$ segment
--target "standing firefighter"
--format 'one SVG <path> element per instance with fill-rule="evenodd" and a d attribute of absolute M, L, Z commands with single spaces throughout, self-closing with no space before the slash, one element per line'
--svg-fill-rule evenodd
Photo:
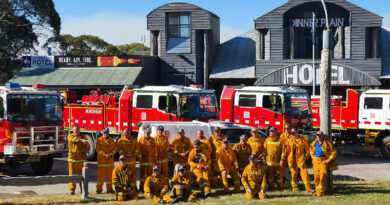
<path fill-rule="evenodd" d="M 124 132 L 124 136 L 120 138 L 117 142 L 117 147 L 119 155 L 122 156 L 126 157 L 126 162 L 128 166 L 128 169 L 131 169 L 133 173 L 136 173 L 136 160 L 138 156 L 139 158 L 139 149 L 140 151 L 139 145 L 136 139 L 131 136 L 131 132 L 129 129 L 125 129 Z M 137 181 L 132 182 L 135 184 L 136 182 Z"/>
<path fill-rule="evenodd" d="M 68 157 L 69 175 L 81 175 L 82 173 L 83 162 L 85 162 L 87 157 L 87 156 L 86 152 L 89 147 L 88 141 L 86 137 L 82 134 L 81 135 L 79 126 L 75 125 L 74 127 L 73 125 L 73 133 L 68 135 L 67 140 L 68 138 L 69 150 Z M 75 183 L 69 183 L 69 191 L 72 196 L 75 192 L 76 187 Z M 80 190 L 82 190 L 81 187 L 81 182 L 80 185 Z"/>
<path fill-rule="evenodd" d="M 256 128 L 252 128 L 251 132 L 252 134 L 252 135 L 248 140 L 247 142 L 250 146 L 252 151 L 252 155 L 254 155 L 256 156 L 263 161 L 265 160 L 264 142 L 265 140 L 260 136 L 259 135 L 258 131 Z"/>
<path fill-rule="evenodd" d="M 112 172 L 114 168 L 114 156 L 116 152 L 116 144 L 114 140 L 109 136 L 109 130 L 110 129 L 106 128 L 103 131 L 103 136 L 99 137 L 96 142 L 96 151 L 98 155 L 97 158 L 97 162 L 98 172 L 96 189 L 98 194 L 102 193 L 102 189 L 104 178 L 105 176 L 106 178 L 106 187 L 107 193 L 115 193 L 112 189 Z"/>
<path fill-rule="evenodd" d="M 153 164 L 155 164 L 155 147 L 156 149 L 155 141 L 151 136 L 151 130 L 150 128 L 146 128 L 144 132 L 144 136 L 139 139 L 138 141 L 140 148 L 140 155 L 141 155 L 138 160 L 139 160 L 140 166 L 140 188 L 141 192 L 143 190 L 145 181 L 147 177 L 152 175 L 153 168 Z"/>
<path fill-rule="evenodd" d="M 194 149 L 190 152 L 188 160 L 188 162 L 191 168 L 191 170 L 194 174 L 196 176 L 196 180 L 199 186 L 202 193 L 206 197 L 212 196 L 211 195 L 209 180 L 209 172 L 211 163 L 210 161 L 205 154 L 202 153 L 202 148 L 201 143 L 199 140 L 195 140 L 194 143 Z"/>
<path fill-rule="evenodd" d="M 170 203 L 185 202 L 194 202 L 196 197 L 195 196 L 192 191 L 191 184 L 191 177 L 186 171 L 186 170 L 185 166 L 179 166 L 178 171 L 173 177 L 171 181 L 171 186 L 173 187 L 174 193 L 174 194 L 178 196 Z"/>
<path fill-rule="evenodd" d="M 209 158 L 207 159 L 211 159 L 211 157 L 212 147 L 210 142 L 204 135 L 204 134 L 203 130 L 198 130 L 197 135 L 198 138 L 196 139 L 199 140 L 201 143 L 202 149 L 202 153 L 206 155 Z"/>
<path fill-rule="evenodd" d="M 289 144 L 289 139 L 293 138 L 292 129 L 291 124 L 290 123 L 286 123 L 284 127 L 285 128 L 284 132 L 280 135 L 280 138 L 284 140 L 284 149 L 286 150 L 288 148 Z M 281 170 L 284 174 L 287 167 L 287 163 L 284 163 L 282 167 L 281 166 Z"/>
<path fill-rule="evenodd" d="M 131 167 L 131 165 L 127 165 L 127 158 L 123 155 L 119 157 L 119 165 L 114 168 L 112 175 L 112 181 L 114 185 L 116 193 L 117 199 L 119 201 L 125 201 L 131 199 L 138 199 L 138 195 L 136 189 L 136 184 L 134 183 L 136 179 L 136 172 Z"/>
<path fill-rule="evenodd" d="M 155 152 L 156 162 L 157 166 L 159 166 L 163 176 L 167 178 L 169 177 L 168 168 L 169 147 L 169 143 L 168 139 L 164 134 L 164 128 L 163 126 L 159 126 L 157 131 L 158 133 L 154 138 L 156 146 Z"/>
<path fill-rule="evenodd" d="M 266 156 L 266 160 L 268 167 L 268 179 L 269 187 L 271 190 L 275 187 L 274 186 L 275 181 L 274 180 L 275 174 L 277 174 L 278 185 L 278 189 L 283 189 L 283 175 L 282 168 L 285 162 L 285 159 L 284 140 L 280 139 L 277 133 L 277 132 L 276 128 L 272 127 L 269 130 L 269 137 L 265 140 L 265 144 L 264 144 Z"/>
<path fill-rule="evenodd" d="M 337 152 L 329 141 L 325 139 L 325 137 L 322 131 L 318 131 L 316 134 L 317 139 L 311 144 L 310 150 L 310 154 L 312 158 L 313 167 L 314 173 L 314 178 L 316 190 L 316 196 L 323 196 L 324 194 L 327 183 L 327 177 L 328 171 L 333 171 L 338 169 L 337 163 L 335 159 L 337 155 Z"/>
<path fill-rule="evenodd" d="M 307 140 L 299 135 L 297 129 L 292 129 L 291 132 L 293 137 L 288 140 L 288 145 L 286 153 L 288 157 L 288 164 L 290 169 L 291 177 L 292 177 L 291 182 L 292 190 L 297 192 L 298 188 L 298 170 L 300 170 L 300 174 L 306 190 L 307 192 L 311 192 L 311 188 L 309 176 L 306 164 L 306 160 L 310 157 L 310 153 L 309 146 Z"/>
<path fill-rule="evenodd" d="M 219 147 L 216 153 L 217 157 L 217 161 L 222 175 L 223 186 L 226 193 L 230 192 L 229 188 L 228 179 L 228 175 L 229 173 L 232 179 L 233 179 L 234 187 L 234 191 L 237 193 L 241 192 L 240 191 L 240 179 L 238 173 L 239 175 L 239 168 L 236 156 L 231 148 L 229 144 L 229 141 L 226 137 L 223 141 L 223 146 Z"/>
<path fill-rule="evenodd" d="M 214 133 L 209 139 L 212 149 L 211 154 L 211 185 L 214 186 L 218 186 L 222 184 L 221 181 L 221 175 L 217 161 L 216 150 L 217 152 L 218 148 L 222 146 L 222 142 L 226 137 L 225 135 L 221 133 L 221 129 L 218 127 L 217 126 L 214 130 Z M 220 177 L 220 179 L 217 178 Z"/>
<path fill-rule="evenodd" d="M 251 156 L 252 152 L 251 148 L 247 143 L 247 139 L 245 135 L 241 135 L 240 138 L 240 143 L 233 146 L 233 150 L 237 158 L 239 166 L 239 170 L 241 174 L 249 163 L 249 157 Z"/>
<path fill-rule="evenodd" d="M 173 141 L 172 145 L 173 151 L 173 159 L 175 170 L 177 169 L 177 166 L 185 166 L 187 170 L 189 169 L 188 162 L 188 156 L 189 152 L 193 149 L 193 145 L 189 139 L 185 135 L 185 133 L 183 129 L 180 129 L 178 133 L 180 135 Z"/>
<path fill-rule="evenodd" d="M 256 155 L 251 155 L 249 159 L 250 163 L 251 164 L 247 165 L 242 175 L 241 181 L 245 189 L 246 193 L 245 195 L 247 199 L 252 199 L 256 197 L 260 199 L 262 199 L 266 198 L 266 192 L 265 192 L 267 184 L 265 171 L 264 171 L 263 167 L 259 164 L 257 160 L 258 160 Z"/>
<path fill-rule="evenodd" d="M 167 193 L 169 184 L 169 180 L 161 175 L 161 171 L 159 167 L 154 165 L 153 170 L 153 174 L 147 178 L 144 185 L 145 197 L 146 199 L 156 203 L 167 203 L 171 202 L 172 199 L 170 197 Z"/>

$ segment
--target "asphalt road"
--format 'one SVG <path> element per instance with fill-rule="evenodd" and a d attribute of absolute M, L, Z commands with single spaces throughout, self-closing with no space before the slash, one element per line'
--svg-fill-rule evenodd
<path fill-rule="evenodd" d="M 339 166 L 339 170 L 333 172 L 334 178 L 335 180 L 348 181 L 371 180 L 390 180 L 390 160 L 381 158 L 382 157 L 377 156 L 377 152 L 368 152 L 361 148 L 354 146 L 347 146 L 343 147 L 337 147 L 340 153 L 337 159 Z M 62 194 L 68 194 L 68 184 L 59 184 L 57 185 L 33 186 L 25 186 L 21 187 L 11 186 L 0 186 L 0 198 L 20 196 L 39 195 Z M 18 169 L 13 169 L 9 167 L 3 167 L 0 172 L 0 177 L 35 176 L 29 164 L 25 164 L 20 166 Z M 53 168 L 48 175 L 68 175 L 68 167 L 66 158 L 55 159 Z M 89 191 L 93 194 L 96 190 L 97 169 L 96 162 L 89 162 Z M 313 174 L 311 167 L 308 173 Z M 79 193 L 79 187 L 77 187 L 76 193 Z"/>

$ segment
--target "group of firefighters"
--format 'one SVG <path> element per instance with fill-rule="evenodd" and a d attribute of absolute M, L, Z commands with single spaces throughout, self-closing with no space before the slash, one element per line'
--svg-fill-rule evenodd
<path fill-rule="evenodd" d="M 196 181 L 204 197 L 212 196 L 210 187 L 223 187 L 226 193 L 230 192 L 228 180 L 228 174 L 232 178 L 234 186 L 234 193 L 240 193 L 242 184 L 245 189 L 247 199 L 258 198 L 262 199 L 267 197 L 266 190 L 273 190 L 276 182 L 278 190 L 283 190 L 283 176 L 288 164 L 291 175 L 291 186 L 293 191 L 298 191 L 299 172 L 307 193 L 315 192 L 315 196 L 323 196 L 325 191 L 328 171 L 337 170 L 337 164 L 335 160 L 337 153 L 331 143 L 327 141 L 321 131 L 316 132 L 316 140 L 309 146 L 308 141 L 299 135 L 298 130 L 291 128 L 290 124 L 286 124 L 284 132 L 279 136 L 275 127 L 269 128 L 269 137 L 265 140 L 260 136 L 257 129 L 251 129 L 252 135 L 248 140 L 244 135 L 240 136 L 240 142 L 231 147 L 227 138 L 218 127 L 214 128 L 214 133 L 208 140 L 201 129 L 197 133 L 197 138 L 193 143 L 186 137 L 183 129 L 179 130 L 177 137 L 170 146 L 168 138 L 164 134 L 164 128 L 159 125 L 157 135 L 152 137 L 150 128 L 144 129 L 144 136 L 138 139 L 133 138 L 129 129 L 125 130 L 123 136 L 117 142 L 109 136 L 109 129 L 103 129 L 103 135 L 97 139 L 96 144 L 98 174 L 96 189 L 98 194 L 102 193 L 102 188 L 105 176 L 107 193 L 116 193 L 117 200 L 138 199 L 138 192 L 144 192 L 146 199 L 158 203 L 172 203 L 184 201 L 193 201 L 197 198 L 191 188 L 192 180 L 191 173 L 196 176 Z M 87 138 L 81 133 L 78 126 L 73 126 L 73 133 L 68 136 L 69 148 L 69 175 L 81 175 L 82 164 L 86 161 L 86 152 L 89 146 Z M 312 190 L 306 163 L 310 156 L 313 163 L 315 187 L 315 191 Z M 168 158 L 172 151 L 175 173 L 169 184 Z M 140 166 L 140 185 L 138 190 L 136 184 L 136 159 Z M 120 155 L 118 166 L 114 168 L 114 156 L 117 151 Z M 70 194 L 75 194 L 76 184 L 70 184 L 69 188 Z M 173 190 L 174 200 L 167 193 L 170 185 Z M 268 174 L 263 168 L 268 167 Z M 113 191 L 112 184 L 114 184 L 115 192 Z"/>

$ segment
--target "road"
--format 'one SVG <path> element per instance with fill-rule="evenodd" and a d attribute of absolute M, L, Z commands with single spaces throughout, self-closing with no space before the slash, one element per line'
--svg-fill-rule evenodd
<path fill-rule="evenodd" d="M 339 165 L 339 169 L 333 173 L 335 180 L 346 181 L 373 180 L 390 180 L 390 160 L 384 159 L 376 156 L 377 152 L 367 152 L 362 149 L 354 147 L 339 147 L 338 149 L 341 153 L 337 158 Z M 35 186 L 26 186 L 22 187 L 10 186 L 0 186 L 0 198 L 19 196 L 39 195 L 60 194 L 68 194 L 68 184 L 59 184 L 57 185 Z M 14 169 L 7 167 L 5 167 L 1 170 L 0 177 L 35 176 L 29 164 L 20 166 L 18 169 Z M 68 165 L 65 157 L 54 160 L 54 165 L 52 171 L 47 175 L 64 175 L 68 174 Z M 96 162 L 89 162 L 89 189 L 92 194 L 96 191 L 96 187 L 97 169 Z M 312 176 L 313 172 L 310 167 L 309 172 Z M 77 192 L 80 192 L 79 187 L 77 187 Z"/>

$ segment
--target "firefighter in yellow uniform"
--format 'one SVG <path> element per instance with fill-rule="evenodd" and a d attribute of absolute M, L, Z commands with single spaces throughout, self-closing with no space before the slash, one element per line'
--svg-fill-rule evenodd
<path fill-rule="evenodd" d="M 123 155 L 122 154 L 119 158 L 119 165 L 114 168 L 112 175 L 112 181 L 114 185 L 116 193 L 117 199 L 119 201 L 125 201 L 131 199 L 138 199 L 138 195 L 136 189 L 136 185 L 134 182 L 136 179 L 136 172 L 131 167 L 131 165 L 127 165 L 127 159 L 128 158 Z"/>
<path fill-rule="evenodd" d="M 293 128 L 291 131 L 292 136 L 288 141 L 288 146 L 286 152 L 288 165 L 289 165 L 291 176 L 292 177 L 291 182 L 292 190 L 297 192 L 298 188 L 298 170 L 300 170 L 300 174 L 303 182 L 305 186 L 306 192 L 311 192 L 310 180 L 306 164 L 306 160 L 310 157 L 310 153 L 309 146 L 307 140 L 299 135 L 297 130 Z"/>
<path fill-rule="evenodd" d="M 285 128 L 284 132 L 280 135 L 280 138 L 283 139 L 285 143 L 284 148 L 286 150 L 288 146 L 289 142 L 288 144 L 289 138 L 290 140 L 293 136 L 291 132 L 292 130 L 291 124 L 290 123 L 286 123 L 284 127 Z M 284 163 L 282 167 L 281 168 L 281 169 L 284 174 L 287 167 L 287 163 Z"/>
<path fill-rule="evenodd" d="M 169 184 L 169 180 L 161 175 L 161 171 L 159 166 L 154 166 L 153 169 L 153 174 L 147 178 L 144 185 L 145 199 L 149 200 L 156 203 L 167 203 L 171 202 L 171 198 L 167 193 Z"/>
<path fill-rule="evenodd" d="M 214 130 L 214 133 L 209 139 L 211 146 L 211 174 L 211 186 L 216 187 L 216 186 L 220 186 L 222 184 L 221 181 L 222 178 L 221 173 L 219 169 L 219 164 L 218 166 L 216 152 L 218 148 L 222 146 L 222 142 L 226 137 L 225 135 L 221 133 L 221 129 L 218 127 L 217 126 Z"/>
<path fill-rule="evenodd" d="M 212 147 L 210 142 L 204 135 L 204 134 L 203 130 L 198 130 L 197 135 L 197 139 L 195 140 L 199 140 L 201 143 L 202 149 L 202 153 L 206 155 L 209 158 L 207 159 L 211 159 L 211 157 Z"/>
<path fill-rule="evenodd" d="M 186 202 L 195 202 L 195 198 L 196 198 L 192 191 L 191 184 L 191 177 L 186 171 L 186 170 L 185 166 L 179 166 L 178 171 L 173 177 L 171 181 L 171 185 L 174 191 L 174 193 L 177 197 L 171 201 L 171 203 Z"/>
<path fill-rule="evenodd" d="M 249 164 L 249 157 L 251 156 L 252 152 L 250 145 L 247 144 L 247 139 L 245 135 L 241 135 L 240 138 L 240 143 L 237 144 L 233 146 L 233 150 L 236 156 L 238 161 L 240 174 L 244 171 L 245 167 Z"/>
<path fill-rule="evenodd" d="M 116 144 L 114 140 L 109 136 L 109 130 L 110 129 L 106 128 L 103 131 L 103 136 L 99 137 L 96 142 L 96 151 L 98 155 L 97 160 L 98 173 L 97 180 L 96 191 L 99 195 L 102 191 L 103 181 L 104 181 L 104 177 L 106 177 L 106 187 L 107 193 L 114 193 L 113 189 L 112 188 L 112 172 L 114 168 L 114 156 L 116 152 Z"/>
<path fill-rule="evenodd" d="M 202 149 L 203 149 L 201 145 L 202 144 L 199 140 L 195 140 L 194 143 L 194 149 L 192 149 L 189 155 L 188 160 L 188 164 L 189 164 L 191 168 L 190 167 L 191 172 L 193 172 L 196 177 L 196 180 L 199 186 L 202 193 L 206 197 L 210 197 L 211 195 L 209 180 L 209 173 L 211 162 L 207 157 L 204 153 L 203 155 Z"/>
<path fill-rule="evenodd" d="M 274 177 L 276 173 L 277 175 L 278 185 L 278 189 L 283 189 L 283 178 L 284 174 L 280 168 L 284 166 L 286 156 L 285 155 L 284 144 L 284 140 L 280 139 L 277 133 L 277 132 L 276 128 L 272 127 L 269 130 L 269 137 L 265 140 L 264 145 L 266 156 L 266 161 L 268 168 L 268 178 L 269 188 L 272 190 L 274 187 L 274 182 L 275 184 Z"/>
<path fill-rule="evenodd" d="M 330 172 L 338 169 L 337 163 L 335 159 L 337 155 L 337 152 L 331 143 L 327 140 L 326 140 L 324 135 L 322 131 L 318 131 L 316 134 L 317 138 L 311 145 L 310 150 L 310 154 L 312 158 L 314 177 L 316 192 L 316 196 L 323 196 L 326 188 L 327 182 L 327 177 L 328 171 Z"/>
<path fill-rule="evenodd" d="M 128 169 L 131 169 L 134 174 L 136 171 L 136 160 L 139 154 L 139 149 L 140 151 L 139 145 L 136 139 L 131 136 L 131 130 L 129 129 L 125 129 L 123 134 L 124 136 L 120 138 L 117 142 L 117 149 L 120 156 L 125 156 L 126 158 L 126 162 L 128 166 Z M 132 183 L 136 184 L 136 180 Z"/>
<path fill-rule="evenodd" d="M 266 190 L 267 183 L 266 176 L 265 172 L 263 168 L 258 162 L 258 157 L 255 155 L 251 155 L 249 158 L 250 164 L 246 166 L 242 175 L 241 181 L 245 189 L 246 193 L 245 195 L 248 200 L 253 199 L 256 197 L 260 198 L 258 199 L 263 199 L 267 197 L 265 190 Z"/>
<path fill-rule="evenodd" d="M 69 150 L 68 157 L 69 175 L 80 175 L 82 174 L 82 170 L 83 164 L 86 160 L 87 156 L 86 152 L 89 147 L 88 141 L 86 137 L 82 134 L 80 133 L 80 129 L 78 125 L 74 125 L 76 126 L 73 126 L 73 133 L 68 135 L 67 139 L 68 139 Z M 75 192 L 76 187 L 75 183 L 69 183 L 69 191 L 72 196 Z M 82 190 L 81 187 L 81 182 L 80 185 L 80 190 Z"/>
<path fill-rule="evenodd" d="M 172 144 L 173 152 L 173 161 L 175 169 L 176 171 L 176 167 L 179 166 L 185 166 L 187 170 L 189 169 L 188 162 L 188 156 L 189 152 L 193 149 L 193 145 L 190 140 L 190 139 L 185 136 L 185 133 L 183 129 L 180 129 L 178 133 L 179 136 L 174 140 Z"/>
<path fill-rule="evenodd" d="M 156 148 L 155 141 L 151 136 L 151 129 L 147 127 L 144 131 L 144 136 L 139 139 L 138 141 L 140 149 L 139 154 L 139 158 L 138 158 L 140 165 L 140 191 L 142 191 L 143 190 L 145 181 L 147 177 L 152 175 L 153 166 L 155 163 L 155 150 Z"/>
<path fill-rule="evenodd" d="M 223 146 L 219 147 L 216 153 L 218 165 L 221 172 L 224 189 L 225 193 L 230 193 L 228 181 L 228 177 L 227 175 L 229 174 L 233 180 L 234 186 L 234 191 L 237 193 L 241 192 L 240 187 L 240 178 L 238 174 L 239 174 L 239 167 L 237 159 L 235 154 L 229 144 L 229 141 L 226 137 L 223 141 Z"/>
<path fill-rule="evenodd" d="M 256 128 L 252 128 L 251 132 L 252 134 L 252 135 L 248 140 L 247 142 L 250 146 L 252 151 L 252 155 L 253 155 L 257 156 L 260 160 L 264 161 L 265 160 L 264 143 L 265 140 L 260 136 L 259 135 L 258 131 Z"/>
<path fill-rule="evenodd" d="M 169 178 L 168 167 L 169 147 L 169 142 L 168 138 L 164 135 L 164 128 L 163 126 L 159 126 L 157 132 L 159 133 L 154 137 L 156 148 L 155 147 L 156 154 L 155 152 L 156 161 L 156 165 L 160 167 L 162 173 L 161 173 L 164 177 Z"/>

